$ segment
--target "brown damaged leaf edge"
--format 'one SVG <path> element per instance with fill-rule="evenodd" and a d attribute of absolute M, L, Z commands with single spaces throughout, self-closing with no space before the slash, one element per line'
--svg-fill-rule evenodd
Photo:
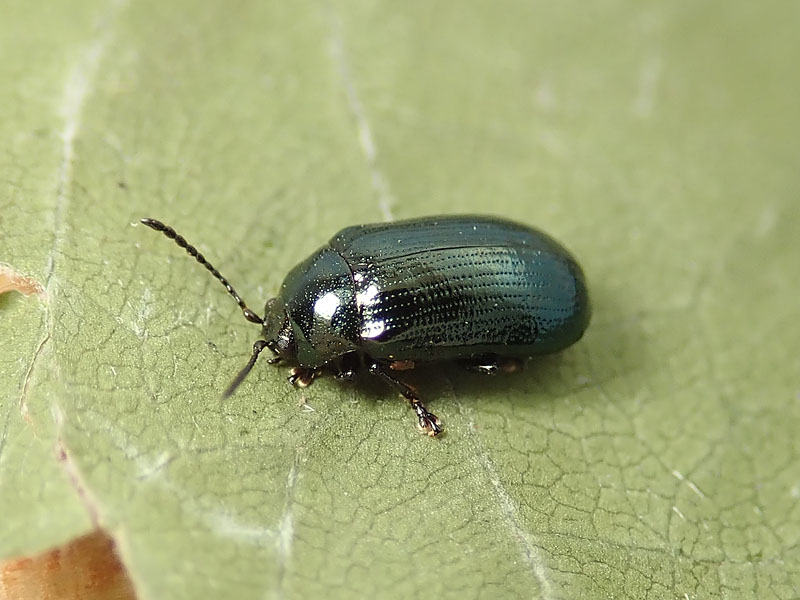
<path fill-rule="evenodd" d="M 6 264 L 0 264 L 0 295 L 12 291 L 16 291 L 26 296 L 35 295 L 44 298 L 44 290 L 42 285 L 34 279 L 17 273 L 13 268 Z"/>
<path fill-rule="evenodd" d="M 127 572 L 117 555 L 113 538 L 104 531 L 99 529 L 73 540 L 65 545 L 31 557 L 25 557 L 7 561 L 0 565 L 0 598 L 16 599 L 81 600 L 136 600 L 135 590 Z"/>

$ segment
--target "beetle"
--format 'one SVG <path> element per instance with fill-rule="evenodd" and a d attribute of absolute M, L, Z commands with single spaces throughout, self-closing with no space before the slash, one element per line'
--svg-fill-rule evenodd
<path fill-rule="evenodd" d="M 263 349 L 274 353 L 268 363 L 286 362 L 294 366 L 288 381 L 303 388 L 327 370 L 340 379 L 353 379 L 360 367 L 385 381 L 410 402 L 422 430 L 432 437 L 443 431 L 442 422 L 424 406 L 415 389 L 398 379 L 393 372 L 413 367 L 417 362 L 456 360 L 473 370 L 486 374 L 516 370 L 524 357 L 558 352 L 582 338 L 592 314 L 583 270 L 567 249 L 543 232 L 509 220 L 494 217 L 466 215 L 429 217 L 386 223 L 359 225 L 345 228 L 287 274 L 277 296 L 267 301 L 263 319 L 250 309 L 223 275 L 169 225 L 147 217 L 140 222 L 174 240 L 219 280 L 235 300 L 248 321 L 261 326 L 261 339 L 255 341 L 250 359 L 223 394 L 228 398 L 249 374 Z"/>

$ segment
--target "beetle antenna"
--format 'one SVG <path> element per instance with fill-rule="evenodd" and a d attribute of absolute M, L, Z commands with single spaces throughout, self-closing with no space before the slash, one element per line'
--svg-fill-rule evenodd
<path fill-rule="evenodd" d="M 247 364 L 238 374 L 223 394 L 223 398 L 227 398 L 231 396 L 249 373 L 255 364 L 259 355 L 268 345 L 265 340 L 259 340 L 254 343 L 252 355 Z"/>
<path fill-rule="evenodd" d="M 143 218 L 139 221 L 154 230 L 162 232 L 165 236 L 171 239 L 208 270 L 216 279 L 222 283 L 228 292 L 235 300 L 241 309 L 245 318 L 251 322 L 263 325 L 263 319 L 247 307 L 245 303 L 225 277 L 223 277 L 215 267 L 205 259 L 205 257 L 194 246 L 189 243 L 171 227 L 155 219 L 147 218 Z M 246 375 L 254 363 L 258 353 L 254 353 L 253 357 L 249 366 L 243 374 L 241 373 L 235 382 L 237 386 Z M 234 385 L 233 389 L 229 388 L 230 393 L 233 393 Z"/>

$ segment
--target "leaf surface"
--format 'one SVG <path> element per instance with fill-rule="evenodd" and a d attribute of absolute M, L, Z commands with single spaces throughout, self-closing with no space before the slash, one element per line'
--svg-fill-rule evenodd
<path fill-rule="evenodd" d="M 0 547 L 4 557 L 39 551 L 101 525 L 112 534 L 142 598 L 283 597 L 789 598 L 800 588 L 800 446 L 800 321 L 796 318 L 799 210 L 796 6 L 780 3 L 645 2 L 461 4 L 458 9 L 424 2 L 241 3 L 229 5 L 81 0 L 43 14 L 18 1 L 3 20 L 1 82 L 0 217 L 0 262 L 43 285 L 43 298 L 0 295 L 0 380 L 6 393 L 0 419 Z M 449 366 L 408 374 L 448 429 L 440 441 L 418 435 L 408 406 L 368 380 L 350 387 L 325 379 L 302 391 L 288 386 L 285 369 L 259 364 L 234 397 L 223 401 L 220 394 L 246 360 L 258 333 L 214 280 L 172 243 L 135 223 L 144 216 L 164 219 L 197 245 L 259 313 L 288 270 L 347 224 L 443 213 L 485 213 L 507 216 L 549 231 L 578 255 L 590 281 L 595 313 L 586 337 L 562 355 L 538 360 L 518 376 L 486 380 Z"/>

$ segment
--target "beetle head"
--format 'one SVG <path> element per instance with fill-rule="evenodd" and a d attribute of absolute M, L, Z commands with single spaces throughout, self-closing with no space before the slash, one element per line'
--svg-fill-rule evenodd
<path fill-rule="evenodd" d="M 351 270 L 340 254 L 329 247 L 323 247 L 293 269 L 286 276 L 274 305 L 267 304 L 268 320 L 274 319 L 281 324 L 270 324 L 270 331 L 265 327 L 265 339 L 286 345 L 291 340 L 292 356 L 300 367 L 317 368 L 357 348 L 358 322 L 359 318 Z"/>

